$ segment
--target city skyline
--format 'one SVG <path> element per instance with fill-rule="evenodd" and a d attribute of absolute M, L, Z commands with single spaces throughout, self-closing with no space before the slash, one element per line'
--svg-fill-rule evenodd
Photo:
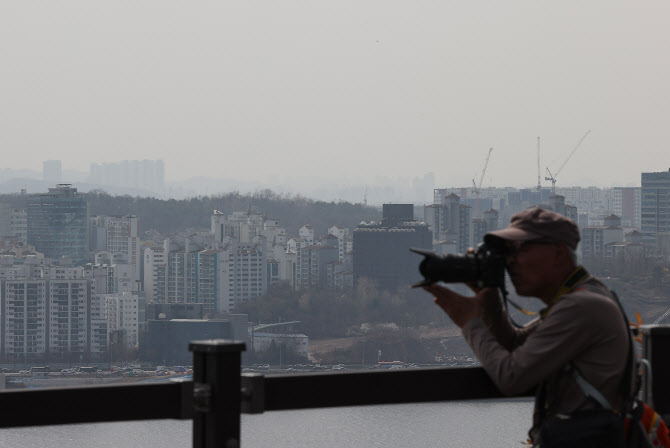
<path fill-rule="evenodd" d="M 307 197 L 314 200 L 360 202 L 366 202 L 372 205 L 394 202 L 428 203 L 436 189 L 473 190 L 473 184 L 457 185 L 438 185 L 432 172 L 425 173 L 423 177 L 407 178 L 383 178 L 380 184 L 357 184 L 345 185 L 338 183 L 309 186 L 301 179 L 296 179 L 293 184 L 258 184 L 248 181 L 237 181 L 233 179 L 194 178 L 181 182 L 171 182 L 164 178 L 164 160 L 146 160 L 124 160 L 100 164 L 92 164 L 88 173 L 62 169 L 61 160 L 45 160 L 43 171 L 16 171 L 9 169 L 0 169 L 0 193 L 16 193 L 24 189 L 30 193 L 41 192 L 56 184 L 61 183 L 76 185 L 82 192 L 101 189 L 113 195 L 152 196 L 167 199 L 181 199 L 200 196 L 213 196 L 235 192 L 245 194 L 254 193 L 268 189 L 278 194 Z M 640 187 L 640 172 L 637 182 L 624 183 L 614 180 L 605 186 L 591 184 L 575 185 L 556 185 L 557 191 L 575 188 L 599 188 Z M 538 185 L 494 185 L 485 183 L 482 176 L 480 187 L 483 194 L 491 190 L 508 188 L 523 189 L 536 189 Z M 550 182 L 541 178 L 542 189 L 551 189 Z M 58 178 L 50 167 L 58 163 Z M 160 172 L 154 172 L 154 166 L 159 167 Z"/>
<path fill-rule="evenodd" d="M 304 217 L 308 223 L 291 229 L 278 217 L 268 218 L 266 211 L 239 203 L 228 212 L 206 208 L 210 221 L 210 229 L 140 232 L 145 209 L 163 215 L 155 206 L 145 206 L 137 216 L 128 209 L 135 199 L 124 196 L 125 207 L 107 202 L 106 209 L 126 215 L 88 214 L 90 198 L 65 184 L 50 189 L 48 194 L 24 194 L 26 211 L 6 203 L 0 204 L 0 242 L 4 249 L 0 277 L 0 303 L 4 312 L 0 327 L 0 360 L 41 362 L 45 359 L 100 361 L 119 346 L 132 355 L 138 347 L 141 360 L 173 359 L 167 352 L 156 355 L 166 337 L 164 324 L 147 318 L 147 304 L 198 306 L 198 315 L 183 331 L 208 331 L 224 315 L 249 310 L 278 291 L 354 294 L 367 290 L 406 291 L 406 286 L 422 279 L 416 269 L 419 260 L 407 248 L 433 250 L 437 255 L 462 254 L 489 232 L 500 228 L 512 215 L 533 205 L 567 216 L 578 224 L 581 240 L 574 249 L 580 263 L 595 274 L 625 276 L 661 273 L 670 253 L 667 216 L 670 173 L 642 173 L 642 188 L 585 189 L 489 189 L 473 198 L 472 189 L 436 189 L 432 205 L 384 204 L 381 221 L 352 219 L 347 226 L 331 225 L 343 218 L 326 210 L 340 208 L 340 204 L 320 204 Z M 310 224 L 322 215 L 330 216 L 325 227 Z M 282 200 L 285 207 L 304 208 L 306 204 Z M 189 207 L 189 218 L 199 215 L 197 207 Z M 308 336 L 300 334 L 295 341 L 307 344 Z M 354 208 L 371 210 L 358 204 Z"/>

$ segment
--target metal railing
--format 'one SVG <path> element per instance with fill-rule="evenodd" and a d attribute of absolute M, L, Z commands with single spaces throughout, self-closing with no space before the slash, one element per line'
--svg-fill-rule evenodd
<path fill-rule="evenodd" d="M 241 354 L 245 346 L 242 342 L 225 340 L 193 341 L 189 347 L 194 356 L 193 381 L 168 381 L 157 383 L 7 391 L 0 393 L 0 428 L 47 425 L 161 419 L 193 419 L 193 448 L 227 447 L 232 448 L 240 445 L 240 415 L 246 413 L 311 408 L 498 398 L 503 396 L 480 367 L 405 369 L 355 372 L 311 373 L 265 376 L 258 374 L 241 374 Z M 665 389 L 654 386 L 657 411 L 667 414 Z M 660 331 L 663 348 L 670 339 L 670 331 Z M 652 360 L 655 370 L 657 363 L 669 364 L 666 357 L 658 356 Z M 658 332 L 649 331 L 650 339 Z"/>

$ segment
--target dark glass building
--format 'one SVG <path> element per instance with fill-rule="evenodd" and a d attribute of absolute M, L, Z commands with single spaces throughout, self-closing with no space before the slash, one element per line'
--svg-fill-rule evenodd
<path fill-rule="evenodd" d="M 58 259 L 64 256 L 70 257 L 75 264 L 82 264 L 86 262 L 88 251 L 88 237 L 87 233 L 88 219 L 88 213 L 86 197 L 77 193 L 77 188 L 72 188 L 70 184 L 60 184 L 53 188 L 49 188 L 49 193 L 31 195 L 27 204 L 27 236 L 28 244 L 34 246 L 37 251 L 52 259 Z"/>
<path fill-rule="evenodd" d="M 139 333 L 139 357 L 141 361 L 150 361 L 164 363 L 171 365 L 180 364 L 191 365 L 193 361 L 193 355 L 188 349 L 190 342 L 199 340 L 220 339 L 229 339 L 244 342 L 249 348 L 248 321 L 248 314 L 230 314 L 221 319 L 204 320 L 200 319 L 171 319 L 149 320 L 147 330 Z M 247 351 L 241 355 L 244 363 L 249 355 Z"/>
<path fill-rule="evenodd" d="M 384 217 L 382 223 L 374 223 L 362 224 L 355 229 L 353 238 L 354 274 L 354 282 L 358 282 L 362 278 L 373 279 L 379 289 L 395 289 L 399 287 L 407 287 L 423 279 L 417 269 L 422 257 L 409 251 L 409 248 L 419 248 L 432 250 L 432 233 L 425 223 L 413 221 L 413 209 L 411 204 L 385 204 L 383 211 Z"/>

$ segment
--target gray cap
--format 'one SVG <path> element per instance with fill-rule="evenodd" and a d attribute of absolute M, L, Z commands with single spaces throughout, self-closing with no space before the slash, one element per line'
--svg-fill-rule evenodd
<path fill-rule="evenodd" d="M 527 241 L 541 238 L 563 243 L 574 250 L 577 246 L 580 240 L 579 230 L 574 221 L 562 215 L 552 211 L 538 208 L 530 208 L 518 213 L 513 216 L 509 225 L 507 228 L 490 232 L 484 236 L 485 243 L 490 246 L 495 246 L 500 244 L 501 240 L 514 241 Z"/>

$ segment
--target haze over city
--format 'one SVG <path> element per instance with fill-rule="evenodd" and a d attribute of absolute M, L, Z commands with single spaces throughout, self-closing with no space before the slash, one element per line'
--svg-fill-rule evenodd
<path fill-rule="evenodd" d="M 102 6 L 74 0 L 54 4 L 13 2 L 2 6 L 0 16 L 0 92 L 1 142 L 5 169 L 41 171 L 43 160 L 62 159 L 63 170 L 87 174 L 92 163 L 148 159 L 165 161 L 165 182 L 186 185 L 181 193 L 210 194 L 226 188 L 274 188 L 301 193 L 317 191 L 323 185 L 358 188 L 353 196 L 363 198 L 362 188 L 405 183 L 433 172 L 435 187 L 469 186 L 479 176 L 488 148 L 494 148 L 483 185 L 529 187 L 537 184 L 537 136 L 542 138 L 541 172 L 560 167 L 584 132 L 592 131 L 558 178 L 557 185 L 639 186 L 641 171 L 666 171 L 670 161 L 662 149 L 670 138 L 668 125 L 670 60 L 662 57 L 670 36 L 665 20 L 670 10 L 667 2 L 622 3 L 605 1 L 545 3 L 530 2 L 345 2 L 313 4 L 298 1 L 251 3 L 118 2 Z M 322 192 L 323 199 L 337 199 L 336 193 Z"/>
<path fill-rule="evenodd" d="M 0 3 L 0 378 L 2 447 L 197 446 L 201 441 L 229 446 L 318 447 L 520 445 L 534 414 L 529 396 L 501 400 L 484 376 L 493 363 L 462 336 L 465 321 L 442 313 L 426 290 L 408 287 L 422 280 L 447 282 L 458 292 L 466 292 L 465 280 L 505 290 L 503 265 L 510 267 L 509 296 L 519 305 L 546 318 L 562 308 L 558 300 L 591 282 L 586 270 L 618 294 L 625 320 L 665 325 L 670 315 L 670 138 L 669 1 L 592 0 L 587 2 L 389 0 L 310 2 L 302 0 L 231 2 L 37 0 Z M 595 353 L 610 315 L 590 306 L 561 328 L 584 337 L 578 343 L 556 345 L 526 371 L 508 371 L 515 379 L 552 371 L 538 395 L 538 410 L 561 411 L 552 396 L 566 352 Z M 501 230 L 520 212 L 566 224 L 570 237 L 527 231 L 524 240 L 479 246 L 485 235 Z M 652 361 L 642 384 L 658 413 L 667 416 L 669 401 L 650 379 L 662 378 L 663 350 L 642 327 L 642 356 Z M 440 257 L 442 277 L 429 278 L 414 248 L 432 251 Z M 604 381 L 614 384 L 616 370 L 600 361 Z M 532 318 L 510 308 L 508 316 L 520 324 Z M 274 410 L 263 415 L 239 415 L 238 397 L 246 411 Z M 253 374 L 240 393 L 237 371 Z M 406 397 L 459 402 L 407 403 Z M 587 287 L 578 306 L 599 294 Z M 570 219 L 579 227 L 579 245 L 572 225 L 547 210 Z M 333 381 L 313 388 L 316 373 Z"/>

